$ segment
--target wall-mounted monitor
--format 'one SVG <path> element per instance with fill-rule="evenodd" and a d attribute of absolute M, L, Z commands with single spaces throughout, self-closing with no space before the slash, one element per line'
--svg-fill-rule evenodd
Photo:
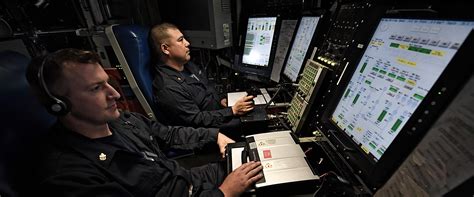
<path fill-rule="evenodd" d="M 438 110 L 443 110 L 436 105 L 440 105 L 453 95 L 449 94 L 443 95 L 444 91 L 456 89 L 465 77 L 465 73 L 468 66 L 458 59 L 466 58 L 466 48 L 472 47 L 472 41 L 464 43 L 474 26 L 474 22 L 467 21 L 391 18 L 382 18 L 371 39 L 363 55 L 353 71 L 353 75 L 345 82 L 347 86 L 339 93 L 339 98 L 333 106 L 329 117 L 334 129 L 333 133 L 339 133 L 339 141 L 346 141 L 344 154 L 347 154 L 350 159 L 366 178 L 375 185 L 380 184 L 384 176 L 396 167 L 397 163 L 404 159 L 404 155 L 414 147 L 422 136 L 423 128 L 430 127 L 429 122 L 433 122 Z"/>
<path fill-rule="evenodd" d="M 192 0 L 194 1 L 180 0 L 169 1 L 165 0 L 159 0 L 160 12 L 163 21 L 171 22 L 175 24 L 180 28 L 187 40 L 191 43 L 191 47 L 213 49 L 220 49 L 232 46 L 232 33 L 231 2 L 230 0 Z"/>
<path fill-rule="evenodd" d="M 316 28 L 321 17 L 315 16 L 303 16 L 300 21 L 298 27 L 297 31 L 292 43 L 288 57 L 287 56 L 285 67 L 283 73 L 290 81 L 295 82 L 297 79 L 305 60 L 309 57 L 309 53 L 311 53 L 310 44 L 311 46 L 313 40 L 315 36 Z"/>

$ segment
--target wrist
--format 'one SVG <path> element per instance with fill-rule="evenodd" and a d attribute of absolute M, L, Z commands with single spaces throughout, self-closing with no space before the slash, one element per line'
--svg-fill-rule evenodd
<path fill-rule="evenodd" d="M 237 105 L 235 105 L 231 107 L 232 111 L 232 113 L 235 117 L 237 115 L 238 111 L 235 106 Z"/>
<path fill-rule="evenodd" d="M 222 192 L 220 193 L 223 193 L 225 197 L 235 197 L 239 195 L 232 195 L 232 193 L 230 192 L 221 185 L 218 189 Z"/>
<path fill-rule="evenodd" d="M 219 132 L 217 132 L 216 141 L 218 144 L 221 136 L 221 133 Z"/>

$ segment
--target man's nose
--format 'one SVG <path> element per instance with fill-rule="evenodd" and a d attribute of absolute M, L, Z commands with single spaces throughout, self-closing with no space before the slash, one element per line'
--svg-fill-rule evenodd
<path fill-rule="evenodd" d="M 116 92 L 116 89 L 109 84 L 107 83 L 109 93 L 108 91 L 108 97 L 111 99 L 119 99 L 121 95 L 120 94 L 117 90 Z"/>

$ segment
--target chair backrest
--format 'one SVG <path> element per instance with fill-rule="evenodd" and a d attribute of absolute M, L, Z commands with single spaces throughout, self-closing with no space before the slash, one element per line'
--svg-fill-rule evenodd
<path fill-rule="evenodd" d="M 2 116 L 1 121 L 2 128 L 0 130 L 0 195 L 10 196 L 14 194 L 15 183 L 23 180 L 16 180 L 21 178 L 23 173 L 31 168 L 32 164 L 28 162 L 34 148 L 34 141 L 39 139 L 45 135 L 50 125 L 52 125 L 56 118 L 48 113 L 35 97 L 30 89 L 25 76 L 27 66 L 30 59 L 24 55 L 13 51 L 2 51 L 0 54 L 0 99 Z"/>
<path fill-rule="evenodd" d="M 156 120 L 156 108 L 153 99 L 153 91 L 152 86 L 153 78 L 152 69 L 150 64 L 151 56 L 151 52 L 148 44 L 149 28 L 141 25 L 113 25 L 106 28 L 106 34 L 118 59 L 118 60 L 121 65 L 132 90 L 143 108 L 149 117 Z"/>
<path fill-rule="evenodd" d="M 151 62 L 151 52 L 149 46 L 149 33 L 150 29 L 147 27 L 139 25 L 113 25 L 106 28 L 106 34 L 118 59 L 118 60 L 122 67 L 132 90 L 149 117 L 155 120 L 157 119 L 157 111 L 153 96 L 153 88 L 152 86 L 153 78 Z M 176 150 L 172 149 L 164 152 L 170 158 L 178 158 L 193 155 L 193 151 L 185 150 Z"/>

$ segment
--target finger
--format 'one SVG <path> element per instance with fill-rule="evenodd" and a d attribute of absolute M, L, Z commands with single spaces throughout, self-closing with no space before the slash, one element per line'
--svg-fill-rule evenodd
<path fill-rule="evenodd" d="M 248 176 L 252 177 L 259 173 L 259 172 L 263 170 L 263 166 L 259 165 L 256 166 L 256 167 L 250 170 L 247 174 Z"/>
<path fill-rule="evenodd" d="M 263 173 L 261 173 L 257 174 L 258 175 L 252 177 L 247 180 L 247 184 L 250 185 L 258 181 L 263 178 Z"/>
<path fill-rule="evenodd" d="M 236 170 L 242 171 L 246 174 L 248 172 L 247 168 L 253 169 L 249 167 L 256 162 L 254 161 L 250 161 L 248 162 L 243 164 L 238 168 Z"/>
<path fill-rule="evenodd" d="M 244 169 L 243 168 L 243 172 L 246 174 L 249 174 L 250 172 L 251 171 L 260 165 L 261 165 L 260 162 L 257 162 L 253 161 Z"/>
<path fill-rule="evenodd" d="M 249 102 L 244 102 L 243 101 L 242 106 L 246 107 L 244 106 L 253 106 L 254 105 L 252 101 L 247 101 Z"/>
<path fill-rule="evenodd" d="M 240 99 L 242 101 L 246 101 L 250 99 L 253 99 L 253 96 L 249 95 L 250 96 L 245 96 Z"/>
<path fill-rule="evenodd" d="M 252 104 L 254 102 L 251 100 L 249 101 L 242 101 L 241 104 L 243 106 Z"/>

